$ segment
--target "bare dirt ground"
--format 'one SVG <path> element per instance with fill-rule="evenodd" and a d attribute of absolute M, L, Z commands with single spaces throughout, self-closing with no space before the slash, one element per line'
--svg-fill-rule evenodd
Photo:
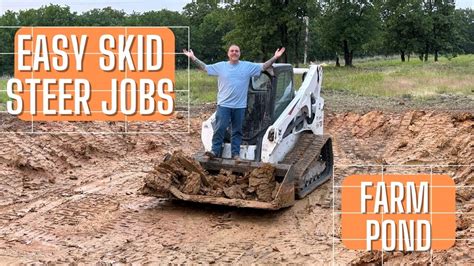
<path fill-rule="evenodd" d="M 352 106 L 347 103 L 327 100 L 326 131 L 334 136 L 335 178 L 290 208 L 278 211 L 263 211 L 184 203 L 140 195 L 138 191 L 143 185 L 143 178 L 151 171 L 154 164 L 162 160 L 165 153 L 180 149 L 190 156 L 201 148 L 200 135 L 201 121 L 213 111 L 212 105 L 193 107 L 190 134 L 58 134 L 0 134 L 0 262 L 5 263 L 91 263 L 104 262 L 127 263 L 292 263 L 313 264 L 381 263 L 382 253 L 346 250 L 340 241 L 340 215 L 333 213 L 333 204 L 336 211 L 340 210 L 340 193 L 337 186 L 345 176 L 362 171 L 378 171 L 376 167 L 349 166 L 360 164 L 386 164 L 386 171 L 430 172 L 426 165 L 434 165 L 432 171 L 446 173 L 453 177 L 457 186 L 457 240 L 454 247 L 446 251 L 430 253 L 383 253 L 385 263 L 457 263 L 473 263 L 473 230 L 472 223 L 474 202 L 472 198 L 474 149 L 474 117 L 469 104 L 450 110 L 448 103 L 437 108 L 430 105 L 414 110 L 405 104 L 390 103 L 395 107 L 390 110 L 369 111 L 363 108 L 343 110 Z M 68 123 L 59 125 L 50 123 L 41 125 L 46 132 L 51 127 L 75 131 L 78 127 L 106 131 L 114 131 L 122 126 L 114 123 Z M 20 131 L 29 125 L 6 114 L 0 114 L 0 131 Z M 389 165 L 408 165 L 413 168 L 396 168 Z"/>

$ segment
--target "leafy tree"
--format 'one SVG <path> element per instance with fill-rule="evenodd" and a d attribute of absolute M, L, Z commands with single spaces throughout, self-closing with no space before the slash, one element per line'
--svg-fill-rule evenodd
<path fill-rule="evenodd" d="M 204 18 L 205 16 L 213 11 L 217 10 L 219 8 L 218 1 L 196 0 L 188 4 L 183 7 L 183 15 L 187 17 L 189 20 L 191 26 L 197 26 L 204 22 Z"/>
<path fill-rule="evenodd" d="M 214 62 L 218 60 L 226 59 L 226 48 L 223 38 L 234 26 L 233 21 L 228 19 L 233 13 L 228 9 L 216 9 L 204 17 L 202 22 L 194 33 L 196 43 L 191 44 L 196 48 L 200 58 L 206 59 L 206 62 Z"/>
<path fill-rule="evenodd" d="M 2 28 L 0 31 L 0 52 L 5 53 L 13 53 L 11 54 L 6 54 L 0 55 L 0 76 L 9 75 L 9 76 L 13 75 L 14 56 L 13 51 L 14 53 L 14 40 L 15 34 L 17 30 L 16 28 Z M 10 11 L 6 11 L 0 18 L 0 25 L 5 26 L 18 26 L 17 13 Z"/>
<path fill-rule="evenodd" d="M 51 5 L 43 6 L 37 9 L 31 9 L 19 11 L 18 13 L 11 11 L 6 11 L 0 18 L 0 25 L 5 26 L 60 26 L 75 25 L 77 17 L 76 12 L 71 12 L 69 6 L 64 6 L 49 4 Z M 14 52 L 14 40 L 15 34 L 18 28 L 4 28 L 0 30 L 0 51 L 6 53 L 10 53 Z M 7 54 L 0 56 L 0 75 L 13 75 L 14 67 L 14 56 Z"/>
<path fill-rule="evenodd" d="M 384 33 L 385 37 L 385 44 L 389 49 L 400 53 L 401 61 L 405 62 L 405 55 L 409 55 L 423 45 L 423 39 L 429 31 L 429 25 L 425 19 L 422 8 L 422 0 L 389 0 L 385 2 L 383 13 L 384 23 L 385 29 Z"/>
<path fill-rule="evenodd" d="M 336 55 L 336 51 L 333 49 L 327 47 L 323 39 L 323 28 L 321 23 L 322 17 L 322 13 L 320 8 L 317 8 L 312 14 L 309 20 L 309 39 L 308 56 L 310 61 L 319 60 L 324 60 L 335 59 Z"/>
<path fill-rule="evenodd" d="M 188 18 L 176 11 L 171 11 L 163 9 L 158 11 L 150 11 L 142 13 L 134 13 L 126 17 L 125 25 L 130 26 L 184 26 L 188 25 Z M 186 28 L 170 28 L 174 32 L 176 43 L 176 51 L 179 52 L 183 49 L 187 47 L 187 33 L 188 33 Z"/>
<path fill-rule="evenodd" d="M 459 48 L 461 52 L 468 53 L 474 53 L 474 9 L 460 9 L 455 11 L 456 24 L 456 28 L 459 29 L 460 38 L 459 41 Z"/>
<path fill-rule="evenodd" d="M 188 19 L 183 15 L 178 12 L 164 9 L 157 11 L 150 11 L 142 13 L 133 13 L 126 17 L 126 21 L 125 24 L 131 26 L 182 26 L 187 25 Z"/>
<path fill-rule="evenodd" d="M 266 53 L 270 53 L 270 44 L 272 44 L 272 49 L 276 46 L 284 45 L 287 41 L 286 34 L 286 25 L 280 25 L 280 30 L 272 14 L 272 6 L 270 1 L 265 0 L 258 3 L 247 1 L 243 1 L 233 5 L 234 16 L 232 18 L 235 22 L 235 28 L 225 35 L 224 39 L 227 45 L 234 43 L 240 45 L 242 52 L 242 58 L 247 59 L 260 61 L 264 59 Z M 259 22 L 255 21 L 255 18 L 260 18 Z M 278 34 L 278 31 L 285 33 L 283 34 Z"/>
<path fill-rule="evenodd" d="M 117 10 L 110 7 L 99 9 L 98 8 L 92 9 L 81 14 L 78 18 L 78 25 L 83 26 L 121 26 L 125 25 L 126 19 L 126 15 L 125 11 L 121 10 Z"/>
<path fill-rule="evenodd" d="M 287 48 L 283 59 L 285 62 L 290 61 L 298 63 L 300 59 L 304 45 L 304 35 L 305 27 L 304 18 L 308 16 L 314 10 L 316 5 L 314 1 L 302 0 L 264 0 L 260 1 L 242 1 L 234 2 L 232 6 L 234 12 L 235 28 L 224 37 L 227 43 L 239 43 L 245 51 L 244 57 L 260 61 L 269 58 L 279 46 L 283 46 Z"/>
<path fill-rule="evenodd" d="M 323 37 L 326 47 L 336 52 L 343 52 L 344 56 L 345 66 L 353 66 L 352 61 L 355 51 L 361 51 L 364 44 L 369 43 L 369 40 L 376 35 L 381 23 L 379 18 L 378 7 L 378 2 L 370 0 L 328 0 L 323 3 L 323 10 L 324 14 L 321 21 Z"/>
<path fill-rule="evenodd" d="M 71 13 L 69 6 L 63 6 L 51 4 L 46 6 L 43 6 L 37 9 L 30 9 L 22 11 L 19 11 L 18 18 L 19 24 L 23 26 L 67 26 L 76 25 L 77 17 L 76 11 Z"/>
<path fill-rule="evenodd" d="M 152 11 L 144 12 L 143 14 L 139 13 L 134 13 L 126 17 L 125 25 L 130 26 L 183 26 L 188 25 L 188 18 L 176 11 L 171 11 L 163 9 L 158 11 Z M 170 29 L 172 30 L 175 36 L 175 52 L 181 52 L 183 48 L 187 48 L 188 36 L 188 32 L 186 28 L 175 28 L 171 27 Z M 177 68 L 187 68 L 187 58 L 183 56 L 176 56 L 176 64 Z"/>
<path fill-rule="evenodd" d="M 208 18 L 204 25 L 205 17 L 215 11 L 220 9 L 217 1 L 196 0 L 184 6 L 182 14 L 188 19 L 188 24 L 190 28 L 190 47 L 195 51 L 197 56 L 202 60 L 206 62 L 212 62 L 214 56 L 208 56 L 212 52 L 219 52 L 208 47 L 209 42 L 222 42 L 223 35 L 218 36 L 214 31 L 217 29 L 211 29 L 211 24 L 216 27 L 219 23 L 215 20 L 219 17 Z M 229 19 L 227 17 L 220 18 L 223 20 Z"/>
<path fill-rule="evenodd" d="M 306 28 L 306 20 L 310 21 L 309 20 L 309 16 L 315 14 L 319 11 L 319 7 L 316 3 L 312 1 L 302 0 L 296 1 L 283 1 L 288 4 L 279 6 L 282 7 L 281 12 L 282 16 L 279 24 L 287 26 L 289 40 L 286 46 L 290 49 L 287 54 L 293 58 L 292 62 L 295 62 L 297 66 L 303 56 L 305 42 L 304 44 Z"/>
<path fill-rule="evenodd" d="M 455 26 L 455 17 L 454 19 L 455 4 L 453 0 L 428 0 L 425 2 L 432 4 L 431 14 L 432 20 L 432 51 L 434 54 L 434 61 L 438 61 L 438 56 L 440 52 L 453 53 L 456 49 L 459 37 L 458 32 Z"/>
<path fill-rule="evenodd" d="M 455 18 L 454 14 L 455 6 L 453 0 L 423 0 L 425 21 L 428 26 L 428 33 L 423 38 L 423 44 L 419 51 L 421 60 L 427 61 L 429 53 L 434 53 L 434 60 L 437 61 L 440 52 L 444 52 L 451 53 L 455 51 L 460 38 L 458 33 L 458 29 L 455 28 Z"/>

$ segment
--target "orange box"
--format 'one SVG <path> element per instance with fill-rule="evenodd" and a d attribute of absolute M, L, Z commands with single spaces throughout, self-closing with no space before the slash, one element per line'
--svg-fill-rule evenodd
<path fill-rule="evenodd" d="M 166 120 L 173 117 L 175 95 L 174 91 L 175 77 L 175 38 L 173 33 L 170 29 L 163 27 L 26 27 L 19 29 L 15 37 L 15 78 L 21 80 L 23 85 L 23 92 L 13 91 L 23 99 L 23 112 L 17 116 L 21 119 L 27 121 L 122 121 L 127 117 L 127 121 L 149 121 Z M 41 83 L 36 88 L 36 113 L 32 115 L 30 100 L 30 86 L 25 83 L 26 79 L 73 79 L 86 79 L 90 85 L 90 98 L 86 101 L 91 113 L 55 114 L 45 114 L 41 108 L 45 105 L 43 95 L 44 87 Z M 112 115 L 105 114 L 102 109 L 102 102 L 106 101 L 110 106 L 113 79 L 117 80 L 117 95 L 120 96 L 120 84 L 126 79 L 134 81 L 137 89 L 133 90 L 126 85 L 126 99 L 127 107 L 131 106 L 130 98 L 132 91 L 135 91 L 137 111 L 128 115 L 121 112 L 120 97 L 117 101 L 118 111 Z M 33 66 L 36 52 L 48 51 L 47 58 L 51 69 L 46 71 L 44 62 L 38 63 L 39 68 L 30 70 L 19 70 L 19 35 L 31 35 L 31 40 L 24 41 L 23 49 L 31 51 L 31 55 L 24 56 L 24 65 Z M 139 85 L 141 79 L 150 79 L 154 85 L 155 91 L 153 97 L 155 104 L 154 112 L 150 114 L 140 114 L 140 94 Z M 60 65 L 64 62 L 63 58 L 53 53 L 53 39 L 61 35 L 66 37 L 57 42 L 60 50 L 67 54 L 68 68 L 64 70 L 53 69 L 53 60 L 58 60 Z M 49 93 L 57 98 L 48 100 L 50 108 L 59 111 L 59 85 L 50 85 Z M 84 44 L 84 57 L 79 62 L 74 54 L 73 39 L 78 41 L 79 45 Z M 111 60 L 115 60 L 115 67 L 110 70 L 104 70 L 100 68 L 99 60 L 104 60 L 105 64 L 110 64 Z M 152 65 L 161 62 L 161 67 L 157 69 L 147 69 L 147 59 L 151 59 Z M 67 99 L 65 105 L 66 109 L 74 111 L 74 99 Z M 166 80 L 171 82 L 162 86 L 162 97 L 157 93 L 159 83 Z M 132 63 L 125 62 L 120 70 L 119 58 L 130 57 Z M 67 85 L 65 91 L 74 97 L 74 85 Z M 100 49 L 101 44 L 113 54 L 103 54 Z M 42 43 L 41 38 L 46 38 L 45 46 L 37 50 L 38 45 Z M 125 54 L 119 55 L 120 50 L 130 51 L 129 57 Z M 170 112 L 159 113 L 157 105 Z M 147 38 L 154 39 L 148 50 Z M 123 45 L 119 45 L 119 40 L 124 40 Z M 66 48 L 62 47 L 65 42 L 68 44 Z M 161 51 L 157 44 L 161 42 Z M 143 68 L 138 66 L 143 62 Z M 145 52 L 150 51 L 150 56 Z M 148 107 L 149 103 L 144 102 Z"/>
<path fill-rule="evenodd" d="M 395 250 L 405 250 L 406 246 L 403 238 L 406 228 L 408 228 L 407 235 L 413 230 L 413 244 L 419 240 L 417 226 L 421 226 L 421 235 L 422 245 L 426 245 L 427 233 L 423 224 L 428 222 L 431 227 L 431 240 L 430 247 L 434 250 L 442 250 L 447 249 L 454 245 L 456 224 L 455 209 L 455 185 L 453 179 L 446 175 L 413 174 L 415 175 L 368 175 L 355 175 L 345 178 L 342 185 L 342 215 L 341 219 L 342 229 L 342 241 L 347 248 L 363 250 L 367 249 L 367 237 L 372 234 L 367 234 L 367 220 L 373 220 L 378 221 L 380 236 L 371 242 L 372 249 L 383 250 L 382 235 L 383 225 L 385 221 L 387 236 L 386 246 L 390 246 L 391 241 L 396 241 Z M 372 186 L 366 187 L 365 194 L 372 199 L 361 200 L 362 182 L 372 182 Z M 383 200 L 386 194 L 387 213 L 381 203 L 376 209 L 378 189 L 379 195 Z M 416 197 L 416 201 L 407 201 L 408 194 Z M 395 226 L 395 235 L 392 235 L 391 226 L 391 220 Z M 420 192 L 422 181 L 426 184 L 424 192 Z M 361 214 L 361 204 L 365 204 L 366 212 Z M 400 197 L 400 201 L 392 201 L 392 196 Z M 411 212 L 407 211 L 408 204 L 416 206 L 411 206 Z M 418 213 L 413 212 L 417 207 L 422 211 Z M 428 202 L 420 201 L 419 195 Z M 392 188 L 395 194 L 391 195 Z M 411 183 L 409 189 L 407 183 Z M 372 233 L 376 232 L 373 227 Z M 401 186 L 403 191 L 399 191 Z"/>

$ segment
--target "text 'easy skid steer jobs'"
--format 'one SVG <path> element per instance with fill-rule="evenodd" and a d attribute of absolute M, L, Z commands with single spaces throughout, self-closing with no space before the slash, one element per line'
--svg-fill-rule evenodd
<path fill-rule="evenodd" d="M 312 65 L 309 69 L 295 68 L 288 64 L 274 64 L 272 68 L 249 80 L 248 103 L 243 126 L 243 141 L 241 147 L 240 160 L 231 160 L 230 129 L 225 136 L 222 158 L 210 159 L 201 152 L 196 155 L 193 161 L 180 156 L 169 156 L 159 167 L 155 167 L 161 176 L 165 175 L 169 177 L 164 183 L 162 177 L 149 179 L 149 183 L 159 184 L 160 190 L 166 190 L 166 195 L 180 200 L 204 203 L 274 210 L 293 205 L 296 198 L 302 198 L 332 177 L 333 162 L 332 141 L 330 136 L 323 134 L 324 100 L 321 96 L 322 70 L 321 66 Z M 215 112 L 209 119 L 203 122 L 201 137 L 206 151 L 211 151 Z M 303 74 L 302 86 L 295 92 L 293 74 Z"/>

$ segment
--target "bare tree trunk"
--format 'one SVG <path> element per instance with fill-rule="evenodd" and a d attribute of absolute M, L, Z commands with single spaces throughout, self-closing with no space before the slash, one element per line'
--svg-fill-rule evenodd
<path fill-rule="evenodd" d="M 400 52 L 401 57 L 401 61 L 404 62 L 405 62 L 405 52 L 406 51 L 402 50 Z"/>
<path fill-rule="evenodd" d="M 336 55 L 336 67 L 340 67 L 339 57 L 340 56 Z"/>
<path fill-rule="evenodd" d="M 300 55 L 298 50 L 298 46 L 299 45 L 295 44 L 295 48 L 294 52 L 295 50 L 296 63 L 296 67 L 299 67 L 299 61 L 300 63 L 299 59 L 300 61 L 299 55 Z M 298 34 L 297 33 L 295 37 L 297 38 L 300 35 Z"/>
<path fill-rule="evenodd" d="M 304 57 L 303 64 L 306 65 L 307 63 L 308 44 L 309 26 L 309 18 L 310 17 L 306 16 L 302 19 L 304 19 L 305 26 L 305 30 L 304 47 Z"/>
<path fill-rule="evenodd" d="M 344 40 L 343 42 L 344 54 L 345 66 L 348 67 L 352 66 L 352 51 L 349 50 L 348 44 L 347 40 Z"/>
<path fill-rule="evenodd" d="M 424 57 L 424 61 L 426 62 L 428 61 L 429 49 L 428 42 L 425 46 Z"/>
<path fill-rule="evenodd" d="M 434 55 L 434 61 L 437 62 L 438 60 L 438 52 L 439 51 L 435 50 Z"/>
<path fill-rule="evenodd" d="M 281 38 L 282 46 L 288 48 L 289 50 L 288 43 L 289 45 L 288 34 L 288 30 L 286 25 L 280 25 L 279 28 Z M 288 62 L 288 53 L 284 53 L 283 56 L 284 63 Z"/>

